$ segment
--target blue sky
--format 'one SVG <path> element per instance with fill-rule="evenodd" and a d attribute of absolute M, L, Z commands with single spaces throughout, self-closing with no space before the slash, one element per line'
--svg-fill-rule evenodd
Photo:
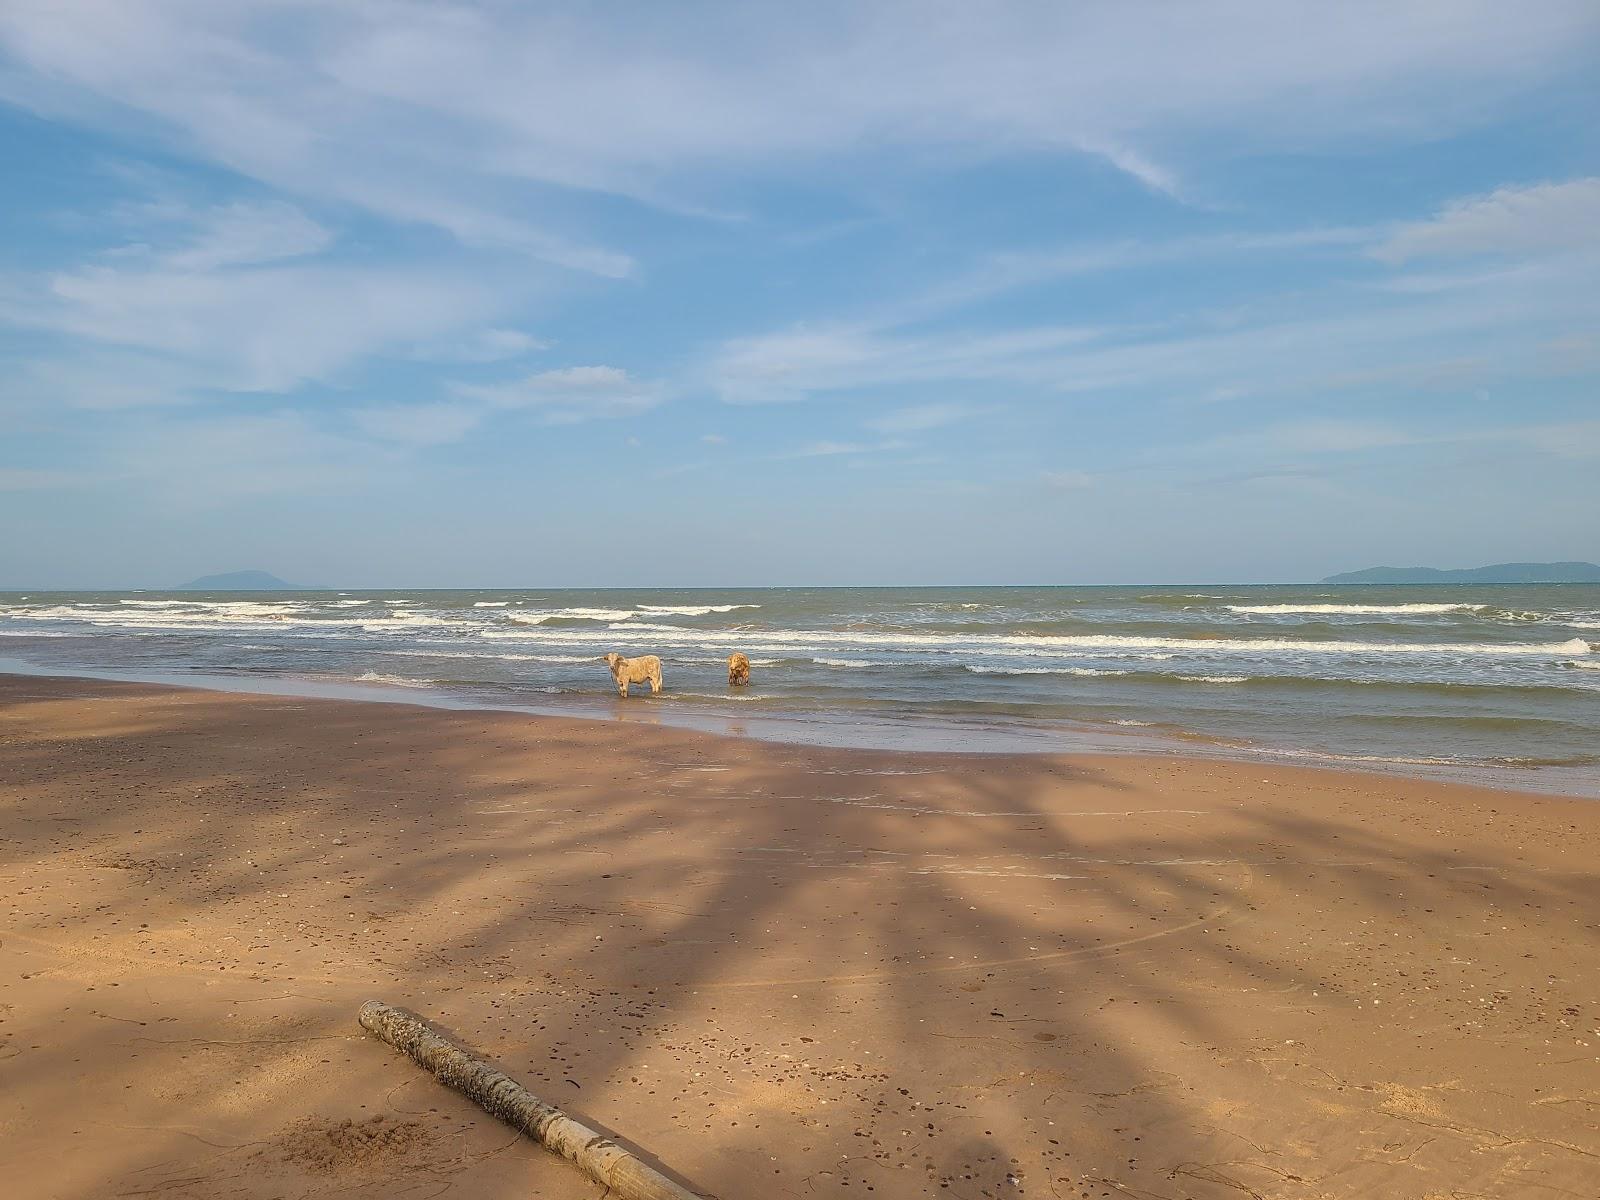
<path fill-rule="evenodd" d="M 542 586 L 1294 580 L 1379 564 L 1600 558 L 1600 12 L 1591 1 L 1403 3 L 563 5 L 266 0 L 0 0 L 0 586 L 157 586 L 244 566 L 345 586 Z"/>

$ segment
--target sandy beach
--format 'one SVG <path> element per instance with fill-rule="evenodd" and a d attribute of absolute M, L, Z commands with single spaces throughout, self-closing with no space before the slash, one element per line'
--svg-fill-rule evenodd
<path fill-rule="evenodd" d="M 354 1024 L 359 1004 L 376 997 L 429 1015 L 543 1096 L 615 1132 L 707 1192 L 732 1197 L 1571 1197 L 1595 1195 L 1600 1175 L 1600 810 L 1594 802 L 1363 774 L 1161 758 L 939 755 L 801 748 L 621 723 L 203 692 L 129 684 L 0 676 L 0 1158 L 11 1197 L 598 1197 L 602 1190 L 448 1091 Z"/>

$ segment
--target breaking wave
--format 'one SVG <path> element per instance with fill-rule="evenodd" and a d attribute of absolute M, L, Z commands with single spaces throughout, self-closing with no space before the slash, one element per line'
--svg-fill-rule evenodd
<path fill-rule="evenodd" d="M 539 613 L 520 613 L 508 614 L 508 620 L 516 624 L 541 625 L 554 620 L 579 620 L 603 622 L 617 622 L 629 620 L 640 615 L 637 611 L 578 607 L 560 609 Z"/>
<path fill-rule="evenodd" d="M 1259 614 L 1435 614 L 1482 611 L 1490 606 L 1481 604 L 1433 603 L 1406 603 L 1386 605 L 1340 604 L 1315 603 L 1305 604 L 1284 603 L 1260 605 L 1226 605 L 1227 610 L 1238 613 Z"/>
<path fill-rule="evenodd" d="M 755 604 L 682 605 L 657 605 L 642 604 L 635 606 L 642 612 L 653 615 L 703 616 L 713 613 L 724 613 L 744 609 L 755 609 L 762 606 Z"/>
<path fill-rule="evenodd" d="M 963 664 L 965 671 L 980 675 L 1015 676 L 1046 675 L 1065 675 L 1085 677 L 1103 677 L 1124 676 L 1133 673 L 1127 670 L 1080 667 L 1002 667 L 973 664 Z"/>
<path fill-rule="evenodd" d="M 691 707 L 700 693 L 722 704 L 726 654 L 743 651 L 759 669 L 740 709 L 855 723 L 884 716 L 898 729 L 910 721 L 976 720 L 984 726 L 1048 722 L 1054 739 L 1065 727 L 1155 726 L 1166 737 L 1220 739 L 1234 746 L 1324 747 L 1355 762 L 1568 760 L 1600 743 L 1600 590 L 1574 588 L 1336 589 L 1312 587 L 1002 589 L 773 589 L 747 604 L 732 591 L 521 590 L 240 594 L 117 592 L 0 594 L 0 653 L 59 668 L 86 667 L 327 679 L 465 693 L 500 705 L 521 695 L 571 695 L 578 706 L 610 694 L 602 654 L 658 653 L 666 663 L 668 695 Z"/>
<path fill-rule="evenodd" d="M 634 634 L 661 635 L 658 640 L 676 644 L 725 644 L 732 640 L 765 647 L 800 646 L 866 646 L 896 648 L 1061 651 L 1129 650 L 1204 653 L 1296 653 L 1312 655 L 1547 656 L 1588 655 L 1591 646 L 1579 637 L 1560 642 L 1422 643 L 1207 637 L 1152 637 L 1125 635 L 934 634 L 840 630 L 771 630 L 703 631 L 643 622 L 612 626 L 613 631 Z M 535 632 L 484 630 L 480 636 L 491 638 L 539 638 L 553 640 L 613 641 L 611 634 L 598 631 L 541 629 Z"/>
<path fill-rule="evenodd" d="M 372 671 L 367 671 L 353 677 L 355 681 L 365 683 L 376 683 L 388 686 L 396 686 L 412 688 L 425 688 L 435 685 L 438 681 L 427 679 L 417 679 Z"/>

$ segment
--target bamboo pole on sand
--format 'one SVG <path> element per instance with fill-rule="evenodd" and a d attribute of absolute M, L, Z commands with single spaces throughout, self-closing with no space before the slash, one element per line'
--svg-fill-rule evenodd
<path fill-rule="evenodd" d="M 490 1113 L 576 1165 L 623 1200 L 711 1200 L 707 1195 L 689 1190 L 644 1163 L 627 1150 L 528 1091 L 487 1062 L 465 1051 L 412 1012 L 370 1000 L 359 1009 L 359 1023 L 426 1069 L 442 1083 L 462 1093 Z"/>

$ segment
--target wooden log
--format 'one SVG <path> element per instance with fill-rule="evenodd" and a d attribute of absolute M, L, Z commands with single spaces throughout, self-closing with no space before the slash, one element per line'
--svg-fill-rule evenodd
<path fill-rule="evenodd" d="M 576 1165 L 623 1200 L 710 1200 L 709 1195 L 688 1189 L 645 1164 L 628 1150 L 534 1095 L 487 1062 L 457 1046 L 414 1013 L 371 1000 L 359 1009 L 359 1023 L 412 1059 L 446 1085 L 458 1091 L 490 1113 Z"/>

